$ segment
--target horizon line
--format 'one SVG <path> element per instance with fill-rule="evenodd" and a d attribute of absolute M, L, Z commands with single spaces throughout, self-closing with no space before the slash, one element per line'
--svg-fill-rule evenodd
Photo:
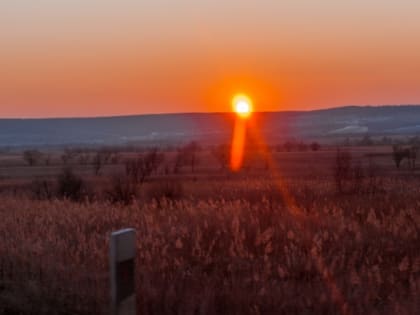
<path fill-rule="evenodd" d="M 0 117 L 0 120 L 43 120 L 76 119 L 98 119 L 119 118 L 123 118 L 143 116 L 185 115 L 206 114 L 235 114 L 231 111 L 220 112 L 222 111 L 214 111 L 209 112 L 203 111 L 198 111 L 196 112 L 172 112 L 150 113 L 142 113 L 124 114 L 89 116 L 57 116 L 29 117 Z M 373 104 L 365 105 L 345 105 L 334 107 L 329 107 L 313 109 L 305 110 L 278 110 L 255 111 L 254 114 L 271 113 L 275 113 L 312 112 L 332 110 L 354 107 L 362 108 L 371 107 L 413 107 L 420 106 L 420 102 L 419 104 L 387 104 L 371 105 Z"/>

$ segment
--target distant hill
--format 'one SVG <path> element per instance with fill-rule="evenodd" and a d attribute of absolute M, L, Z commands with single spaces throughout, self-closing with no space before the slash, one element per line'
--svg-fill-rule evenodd
<path fill-rule="evenodd" d="M 0 119 L 0 147 L 64 146 L 77 145 L 117 145 L 131 143 L 148 145 L 155 144 L 178 144 L 193 140 L 209 143 L 219 143 L 229 141 L 235 118 L 232 113 L 188 113 L 180 114 L 143 115 L 131 116 L 86 118 L 24 119 Z M 266 112 L 254 114 L 255 124 L 268 142 L 274 142 L 292 138 L 301 139 L 334 139 L 338 137 L 343 137 L 369 134 L 373 136 L 392 135 L 411 135 L 420 134 L 420 105 L 403 105 L 399 106 L 353 106 L 311 111 L 300 111 Z"/>

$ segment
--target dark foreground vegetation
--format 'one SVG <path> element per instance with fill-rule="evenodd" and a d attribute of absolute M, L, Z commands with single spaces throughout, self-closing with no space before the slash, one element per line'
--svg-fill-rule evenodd
<path fill-rule="evenodd" d="M 227 148 L 223 146 L 205 149 L 191 144 L 173 152 L 152 151 L 111 154 L 106 160 L 104 151 L 90 152 L 87 164 L 76 158 L 62 159 L 60 154 L 51 154 L 48 165 L 42 164 L 43 173 L 51 172 L 49 176 L 30 175 L 20 178 L 5 174 L 0 182 L 0 314 L 109 314 L 108 239 L 110 232 L 125 227 L 134 227 L 137 232 L 137 302 L 139 314 L 417 314 L 420 309 L 420 176 L 410 157 L 403 158 L 397 169 L 394 155 L 406 148 L 376 147 L 326 148 L 308 145 L 306 150 L 274 150 L 267 154 L 260 154 L 248 161 L 241 172 L 233 174 L 228 171 Z M 18 166 L 29 173 L 36 172 L 37 162 Z"/>

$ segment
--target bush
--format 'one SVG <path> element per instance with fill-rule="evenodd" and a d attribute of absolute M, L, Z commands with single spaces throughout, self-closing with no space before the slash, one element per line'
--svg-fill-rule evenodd
<path fill-rule="evenodd" d="M 320 148 L 320 144 L 317 142 L 312 142 L 310 145 L 311 150 L 314 151 L 318 151 Z"/>
<path fill-rule="evenodd" d="M 107 192 L 107 196 L 109 200 L 113 203 L 117 203 L 126 205 L 130 204 L 137 195 L 138 189 L 136 184 L 130 177 L 126 176 L 122 177 L 123 176 L 114 176 L 111 180 L 111 188 Z"/>
<path fill-rule="evenodd" d="M 34 198 L 38 200 L 49 200 L 53 199 L 54 195 L 54 186 L 52 182 L 45 179 L 37 178 L 30 183 L 30 190 Z"/>
<path fill-rule="evenodd" d="M 57 193 L 58 197 L 68 199 L 74 201 L 81 201 L 86 195 L 86 186 L 82 178 L 76 175 L 71 168 L 64 168 L 62 172 L 58 176 L 58 184 Z"/>
<path fill-rule="evenodd" d="M 407 159 L 408 161 L 409 166 L 411 169 L 415 169 L 415 163 L 417 156 L 417 152 L 418 148 L 414 146 L 404 148 L 394 144 L 393 149 L 393 159 L 397 168 L 399 168 L 401 163 L 404 159 Z"/>

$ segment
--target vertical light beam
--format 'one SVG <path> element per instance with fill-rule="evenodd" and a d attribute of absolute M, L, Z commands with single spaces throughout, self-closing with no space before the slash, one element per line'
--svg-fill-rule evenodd
<path fill-rule="evenodd" d="M 231 158 L 230 165 L 232 171 L 236 171 L 240 170 L 243 161 L 245 141 L 246 135 L 246 120 L 239 117 L 237 117 L 235 123 L 232 141 L 231 150 Z"/>
<path fill-rule="evenodd" d="M 231 148 L 231 155 L 230 166 L 232 171 L 237 171 L 241 168 L 243 161 L 245 147 L 247 119 L 249 118 L 252 112 L 252 103 L 251 99 L 247 96 L 243 94 L 237 94 L 232 101 L 233 108 L 237 115 L 233 133 Z"/>

